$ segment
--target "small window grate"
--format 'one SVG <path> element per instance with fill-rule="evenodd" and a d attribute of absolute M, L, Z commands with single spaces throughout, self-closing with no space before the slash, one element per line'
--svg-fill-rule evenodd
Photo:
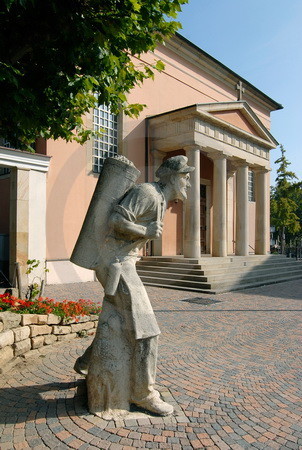
<path fill-rule="evenodd" d="M 253 171 L 249 171 L 248 174 L 248 200 L 251 202 L 255 202 L 255 178 L 254 173 Z"/>
<path fill-rule="evenodd" d="M 94 131 L 102 133 L 100 136 L 95 136 L 93 143 L 93 171 L 99 174 L 103 166 L 104 162 L 107 157 L 112 157 L 117 155 L 118 145 L 118 136 L 117 115 L 111 113 L 110 108 L 105 105 L 101 105 L 94 109 L 93 116 L 93 123 Z"/>

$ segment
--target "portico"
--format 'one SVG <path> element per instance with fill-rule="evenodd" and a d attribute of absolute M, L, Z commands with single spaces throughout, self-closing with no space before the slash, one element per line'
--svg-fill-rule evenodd
<path fill-rule="evenodd" d="M 184 206 L 182 225 L 183 253 L 184 257 L 197 258 L 201 255 L 201 217 L 200 198 L 201 186 L 205 186 L 206 198 L 206 251 L 213 256 L 222 257 L 232 254 L 243 256 L 251 254 L 266 255 L 269 250 L 269 151 L 277 146 L 277 142 L 245 101 L 201 104 L 191 106 L 162 114 L 149 118 L 149 140 L 151 147 L 152 165 L 157 166 L 166 157 L 179 153 L 185 154 L 188 158 L 189 164 L 194 166 L 195 170 L 191 175 L 191 188 L 188 193 L 188 198 Z M 255 198 L 252 204 L 249 200 L 249 171 L 252 171 L 255 185 Z M 153 250 L 154 256 L 167 255 L 162 241 L 154 243 Z"/>

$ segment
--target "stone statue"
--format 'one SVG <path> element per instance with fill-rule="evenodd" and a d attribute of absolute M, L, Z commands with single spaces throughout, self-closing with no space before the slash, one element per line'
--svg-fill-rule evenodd
<path fill-rule="evenodd" d="M 173 407 L 162 400 L 158 391 L 154 388 L 156 372 L 158 336 L 160 331 L 146 291 L 136 271 L 135 265 L 139 252 L 149 239 L 155 239 L 161 236 L 165 211 L 169 200 L 186 200 L 186 191 L 189 186 L 189 173 L 195 169 L 187 165 L 187 157 L 180 155 L 168 159 L 157 169 L 158 182 L 133 185 L 139 173 L 132 163 L 123 157 L 107 158 L 71 259 L 75 264 L 94 269 L 97 277 L 104 288 L 105 295 L 96 334 L 93 342 L 83 355 L 76 360 L 75 367 L 76 372 L 86 375 L 89 412 L 108 419 L 124 415 L 129 409 L 131 403 L 149 411 L 163 416 L 173 413 Z"/>

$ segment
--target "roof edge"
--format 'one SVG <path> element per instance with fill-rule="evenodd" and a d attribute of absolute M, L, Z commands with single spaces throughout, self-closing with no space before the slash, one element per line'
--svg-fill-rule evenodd
<path fill-rule="evenodd" d="M 207 59 L 213 63 L 217 65 L 222 69 L 228 73 L 237 80 L 241 81 L 252 90 L 256 92 L 259 96 L 273 107 L 273 110 L 279 110 L 284 108 L 283 105 L 277 102 L 270 97 L 252 84 L 244 78 L 235 72 L 215 58 L 206 52 L 186 38 L 178 33 L 174 33 L 176 34 L 169 39 L 171 40 L 176 37 L 188 46 L 195 50 Z"/>

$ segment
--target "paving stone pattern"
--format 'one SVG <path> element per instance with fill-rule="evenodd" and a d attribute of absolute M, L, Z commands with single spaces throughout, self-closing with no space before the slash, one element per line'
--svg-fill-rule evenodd
<path fill-rule="evenodd" d="M 112 450 L 137 448 L 188 449 L 302 449 L 302 326 L 302 280 L 212 296 L 194 292 L 170 290 L 150 287 L 148 291 L 161 329 L 157 382 L 164 398 L 175 405 L 174 416 L 164 418 L 142 414 L 138 419 L 129 419 L 107 422 L 88 413 L 85 400 L 85 380 L 71 370 L 75 360 L 92 338 L 80 338 L 43 348 L 0 377 L 0 450 L 17 449 L 108 449 Z M 47 286 L 46 295 L 59 299 L 89 298 L 99 302 L 103 293 L 98 283 L 80 283 L 73 285 Z"/>

